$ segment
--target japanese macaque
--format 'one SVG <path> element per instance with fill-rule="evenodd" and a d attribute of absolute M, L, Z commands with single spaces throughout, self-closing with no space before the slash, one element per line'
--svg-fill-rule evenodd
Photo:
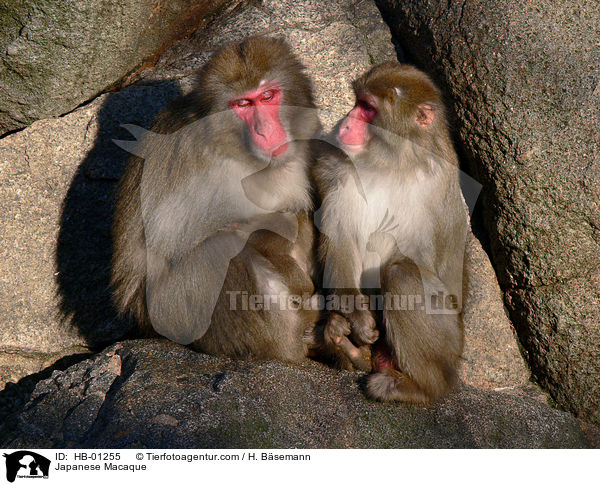
<path fill-rule="evenodd" d="M 461 317 L 463 260 L 467 223 L 467 211 L 459 186 L 458 162 L 448 131 L 440 92 L 425 74 L 414 67 L 388 62 L 374 68 L 353 83 L 357 104 L 336 128 L 332 145 L 324 147 L 313 172 L 322 204 L 319 217 L 322 236 L 319 251 L 323 269 L 323 286 L 332 292 L 327 299 L 340 302 L 330 313 L 323 330 L 326 350 L 337 357 L 342 367 L 374 371 L 367 379 L 367 394 L 374 399 L 426 403 L 438 399 L 450 390 L 457 381 L 457 370 L 463 347 L 463 330 Z"/>
<path fill-rule="evenodd" d="M 262 36 L 225 46 L 198 72 L 196 88 L 165 111 L 151 132 L 146 132 L 135 150 L 119 188 L 116 205 L 112 278 L 115 300 L 120 312 L 133 315 L 143 335 L 159 334 L 203 352 L 231 357 L 300 361 L 307 355 L 306 332 L 320 316 L 307 303 L 313 293 L 314 231 L 312 220 L 312 190 L 309 180 L 310 140 L 320 128 L 313 100 L 311 81 L 285 41 Z"/>

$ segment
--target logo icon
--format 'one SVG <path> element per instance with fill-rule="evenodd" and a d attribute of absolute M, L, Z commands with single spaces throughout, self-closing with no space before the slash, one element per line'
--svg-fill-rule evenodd
<path fill-rule="evenodd" d="M 17 477 L 36 478 L 48 478 L 51 460 L 37 453 L 29 451 L 23 450 L 8 454 L 4 454 L 6 465 L 6 475 L 8 482 L 14 482 Z"/>

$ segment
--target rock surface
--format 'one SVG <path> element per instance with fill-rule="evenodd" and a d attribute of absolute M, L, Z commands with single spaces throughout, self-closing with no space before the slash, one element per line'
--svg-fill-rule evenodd
<path fill-rule="evenodd" d="M 0 140 L 0 172 L 2 176 L 0 187 L 0 292 L 0 382 L 14 381 L 23 376 L 40 370 L 64 355 L 83 352 L 89 347 L 97 347 L 121 337 L 127 330 L 126 322 L 119 321 L 110 303 L 108 287 L 111 250 L 110 232 L 115 181 L 120 174 L 127 155 L 111 143 L 110 138 L 127 136 L 125 131 L 116 131 L 120 123 L 150 124 L 151 115 L 164 107 L 178 92 L 170 86 L 141 86 L 102 96 L 89 104 L 61 118 L 38 121 L 28 128 Z"/>
<path fill-rule="evenodd" d="M 427 407 L 377 403 L 366 400 L 361 391 L 363 374 L 338 372 L 315 363 L 296 365 L 234 361 L 198 354 L 171 342 L 155 340 L 119 343 L 65 371 L 57 371 L 36 386 L 26 407 L 0 424 L 0 447 L 17 448 L 85 447 L 90 448 L 350 448 L 478 448 L 482 447 L 549 448 L 590 447 L 592 443 L 572 416 L 531 399 L 521 398 L 465 387 L 438 404 Z"/>
<path fill-rule="evenodd" d="M 518 392 L 526 388 L 535 393 L 530 383 L 530 372 L 521 355 L 514 330 L 508 318 L 502 299 L 502 295 L 492 267 L 487 255 L 474 235 L 469 233 L 466 246 L 465 259 L 465 290 L 463 313 L 463 321 L 465 332 L 465 345 L 459 374 L 464 383 L 486 390 L 500 389 Z"/>
<path fill-rule="evenodd" d="M 600 176 L 600 65 L 600 40 L 597 5 L 569 0 L 562 2 L 532 0 L 443 2 L 438 0 L 416 1 L 378 0 L 406 56 L 434 74 L 450 98 L 456 117 L 457 134 L 474 176 L 483 184 L 484 219 L 489 235 L 493 260 L 508 308 L 537 379 L 562 406 L 587 419 L 600 423 Z"/>
<path fill-rule="evenodd" d="M 175 39 L 207 22 L 217 10 L 224 11 L 229 5 L 240 3 L 227 0 L 172 0 L 165 2 L 153 0 L 108 1 L 79 0 L 72 2 L 58 2 L 50 0 L 8 0 L 0 5 L 0 134 L 23 127 L 36 120 L 66 113 L 119 81 L 165 48 Z"/>

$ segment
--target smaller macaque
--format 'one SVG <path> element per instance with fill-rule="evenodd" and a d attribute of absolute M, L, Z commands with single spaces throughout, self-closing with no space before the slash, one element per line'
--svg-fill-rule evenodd
<path fill-rule="evenodd" d="M 322 204 L 320 211 L 320 258 L 323 269 L 323 286 L 342 302 L 329 316 L 323 330 L 325 351 L 335 356 L 342 367 L 375 371 L 367 379 L 367 394 L 374 399 L 427 403 L 442 397 L 456 384 L 459 361 L 463 347 L 463 329 L 461 316 L 463 260 L 467 223 L 467 211 L 459 186 L 458 162 L 448 131 L 440 93 L 431 80 L 417 68 L 388 61 L 374 68 L 354 82 L 356 105 L 337 127 L 333 144 L 342 148 L 324 147 L 313 171 Z M 379 301 L 382 308 L 373 308 L 372 301 Z"/>

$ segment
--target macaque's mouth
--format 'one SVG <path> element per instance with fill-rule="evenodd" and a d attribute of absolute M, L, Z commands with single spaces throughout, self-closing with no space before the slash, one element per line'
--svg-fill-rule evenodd
<path fill-rule="evenodd" d="M 289 141 L 286 141 L 278 145 L 273 148 L 268 149 L 264 151 L 268 156 L 273 157 L 277 157 L 282 155 L 286 152 L 289 145 Z"/>
<path fill-rule="evenodd" d="M 356 152 L 363 151 L 366 146 L 366 144 L 347 144 L 340 141 L 342 148 L 343 148 L 349 151 Z"/>
<path fill-rule="evenodd" d="M 357 137 L 349 137 L 345 134 L 338 134 L 337 140 L 341 148 L 347 151 L 355 152 L 359 152 L 364 150 L 367 146 L 371 138 L 367 136 Z"/>

